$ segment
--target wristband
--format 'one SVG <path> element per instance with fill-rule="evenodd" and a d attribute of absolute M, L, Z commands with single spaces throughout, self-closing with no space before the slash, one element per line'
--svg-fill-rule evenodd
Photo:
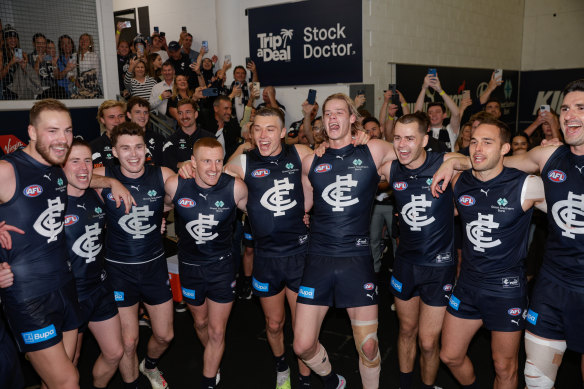
<path fill-rule="evenodd" d="M 388 120 L 389 119 L 393 121 L 395 120 L 395 118 L 391 116 L 388 116 Z"/>
<path fill-rule="evenodd" d="M 441 96 L 445 95 L 446 94 L 444 90 L 443 90 L 438 94 Z"/>
<path fill-rule="evenodd" d="M 409 105 L 406 103 L 402 103 L 401 105 L 402 107 L 406 107 Z"/>
<path fill-rule="evenodd" d="M 121 34 L 121 32 L 117 30 L 116 29 L 116 34 L 119 35 Z"/>
<path fill-rule="evenodd" d="M 159 95 L 159 99 L 162 101 L 163 100 L 162 95 Z"/>

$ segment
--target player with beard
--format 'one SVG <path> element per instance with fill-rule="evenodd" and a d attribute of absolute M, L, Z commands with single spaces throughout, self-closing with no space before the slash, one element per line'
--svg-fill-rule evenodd
<path fill-rule="evenodd" d="M 68 200 L 65 219 L 65 232 L 68 250 L 76 285 L 81 315 L 81 322 L 74 361 L 76 365 L 80 354 L 83 335 L 88 327 L 97 341 L 101 351 L 93 367 L 93 388 L 105 388 L 117 370 L 123 351 L 120 320 L 117 307 L 111 296 L 113 291 L 104 268 L 103 248 L 105 233 L 105 214 L 103 201 L 95 191 L 89 188 L 93 170 L 92 163 L 91 148 L 86 142 L 76 139 L 72 143 L 64 168 L 68 183 L 67 188 Z"/>
<path fill-rule="evenodd" d="M 346 388 L 345 378 L 334 374 L 325 349 L 318 341 L 319 332 L 329 306 L 346 308 L 351 321 L 355 343 L 359 357 L 359 366 L 363 388 L 378 388 L 381 368 L 377 337 L 378 316 L 376 280 L 369 242 L 370 217 L 374 197 L 380 177 L 377 170 L 385 163 L 397 158 L 390 144 L 381 140 L 371 140 L 365 145 L 355 147 L 351 144 L 352 134 L 361 129 L 358 119 L 359 115 L 351 99 L 343 94 L 335 94 L 328 97 L 323 104 L 323 122 L 330 147 L 321 157 L 310 155 L 303 158 L 303 184 L 305 195 L 305 210 L 309 211 L 314 205 L 308 256 L 298 294 L 295 322 L 303 325 L 296 325 L 294 333 L 294 350 L 311 369 L 324 379 L 325 388 Z"/>
<path fill-rule="evenodd" d="M 203 368 L 201 388 L 212 389 L 216 387 L 217 374 L 225 346 L 225 330 L 234 299 L 235 273 L 232 251 L 232 225 L 235 219 L 236 209 L 246 210 L 247 188 L 241 180 L 222 173 L 224 152 L 222 146 L 216 139 L 207 137 L 199 140 L 195 143 L 191 160 L 195 178 L 183 179 L 175 175 L 168 180 L 165 186 L 166 194 L 165 201 L 168 206 L 174 205 L 176 213 L 184 225 L 179 231 L 178 253 L 181 282 L 183 297 L 194 319 L 196 333 L 204 347 Z"/>
<path fill-rule="evenodd" d="M 67 180 L 60 166 L 64 162 L 73 137 L 72 124 L 68 109 L 60 101 L 48 99 L 35 103 L 30 112 L 30 123 L 28 127 L 30 142 L 26 147 L 7 156 L 0 163 L 0 219 L 24 231 L 25 235 L 14 235 L 12 250 L 0 250 L 0 262 L 8 263 L 14 275 L 14 284 L 0 291 L 6 316 L 21 352 L 26 352 L 33 366 L 46 386 L 50 388 L 79 388 L 77 370 L 71 361 L 75 351 L 79 318 L 76 293 L 63 232 L 65 212 L 67 201 Z M 114 186 L 113 198 L 118 206 L 122 198 L 127 209 L 134 202 L 126 190 L 120 191 L 119 182 L 101 177 L 94 177 L 91 186 Z"/>
<path fill-rule="evenodd" d="M 467 170 L 453 178 L 452 183 L 457 209 L 464 227 L 463 248 L 463 259 L 460 274 L 449 302 L 443 328 L 441 358 L 464 388 L 480 388 L 472 364 L 467 354 L 468 347 L 476 332 L 483 326 L 491 332 L 491 347 L 495 370 L 495 388 L 516 388 L 518 381 L 517 375 L 519 344 L 525 323 L 527 299 L 524 258 L 527 252 L 527 244 L 532 207 L 545 205 L 543 184 L 540 178 L 503 166 L 503 157 L 510 151 L 510 131 L 504 123 L 492 118 L 486 118 L 472 131 L 469 150 L 472 170 Z"/>
<path fill-rule="evenodd" d="M 173 173 L 169 168 L 145 165 L 146 155 L 146 148 L 143 129 L 135 123 L 126 122 L 115 127 L 112 133 L 113 155 L 118 158 L 120 165 L 112 168 L 97 168 L 94 173 L 115 177 L 130 190 L 136 200 L 137 206 L 133 207 L 130 214 L 125 215 L 113 207 L 108 189 L 100 191 L 107 215 L 106 248 L 105 257 L 108 276 L 112 285 L 121 320 L 124 351 L 120 364 L 120 369 L 125 388 L 137 388 L 139 371 L 149 379 L 153 388 L 158 389 L 169 387 L 156 365 L 173 337 L 173 313 L 172 296 L 168 284 L 168 273 L 160 231 L 164 206 L 164 183 Z M 136 350 L 139 332 L 138 319 L 138 302 L 143 302 L 150 316 L 153 334 L 148 343 L 146 358 L 138 365 Z"/>
<path fill-rule="evenodd" d="M 417 345 L 420 344 L 420 360 L 422 388 L 433 388 L 439 365 L 439 342 L 444 316 L 456 274 L 456 257 L 453 245 L 454 223 L 454 210 L 452 189 L 438 198 L 433 198 L 430 189 L 431 179 L 444 160 L 461 155 L 454 153 L 439 153 L 424 150 L 428 140 L 428 120 L 424 114 L 418 112 L 400 117 L 395 123 L 393 145 L 398 161 L 391 162 L 382 167 L 382 172 L 392 188 L 399 217 L 400 233 L 400 243 L 397 248 L 391 281 L 400 326 L 398 338 L 398 357 L 400 369 L 400 389 L 411 389 Z"/>
<path fill-rule="evenodd" d="M 579 353 L 584 354 L 584 339 L 581 335 L 582 309 L 584 305 L 584 241 L 582 189 L 584 185 L 583 167 L 584 163 L 584 78 L 570 83 L 563 90 L 564 97 L 560 110 L 560 124 L 566 145 L 541 147 L 535 147 L 524 154 L 505 158 L 504 164 L 530 173 L 540 172 L 544 183 L 549 233 L 547 238 L 543 264 L 531 296 L 525 336 L 525 345 L 527 357 L 524 374 L 527 388 L 552 388 L 565 350 L 569 348 Z M 452 175 L 453 169 L 466 168 L 470 161 L 455 159 L 445 164 L 435 177 L 434 183 L 444 179 L 444 184 L 436 189 L 439 193 Z M 582 362 L 582 371 L 584 374 L 584 362 Z"/>

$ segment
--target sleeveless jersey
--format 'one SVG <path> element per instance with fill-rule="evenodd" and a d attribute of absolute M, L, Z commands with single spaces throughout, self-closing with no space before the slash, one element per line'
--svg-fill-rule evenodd
<path fill-rule="evenodd" d="M 244 156 L 247 160 L 244 180 L 248 188 L 248 196 L 247 209 L 254 240 L 256 253 L 261 255 L 280 257 L 295 255 L 306 251 L 308 242 L 308 231 L 303 221 L 304 213 L 304 198 L 302 184 L 302 166 L 300 158 L 295 147 L 284 144 L 281 152 L 278 156 L 265 157 L 260 154 L 257 149 L 253 149 Z"/>
<path fill-rule="evenodd" d="M 227 174 L 221 174 L 217 184 L 210 188 L 202 188 L 196 184 L 195 179 L 183 179 L 179 177 L 177 190 L 173 199 L 175 206 L 175 211 L 182 221 L 184 227 L 179 230 L 178 253 L 179 260 L 189 263 L 217 260 L 221 257 L 231 253 L 232 247 L 233 224 L 237 208 L 234 199 L 234 187 L 235 179 Z"/>
<path fill-rule="evenodd" d="M 369 231 L 373 201 L 380 178 L 375 164 L 367 145 L 357 146 L 349 145 L 339 149 L 327 149 L 322 157 L 315 157 L 310 169 L 308 177 L 313 187 L 313 194 L 314 202 L 309 253 L 335 257 L 365 256 L 371 254 L 369 243 Z"/>
<path fill-rule="evenodd" d="M 390 182 L 399 214 L 400 236 L 400 243 L 397 248 L 396 258 L 416 265 L 433 266 L 449 266 L 457 263 L 453 244 L 454 234 L 454 213 L 453 194 L 450 186 L 439 198 L 433 197 L 430 189 L 433 174 L 437 171 L 444 159 L 444 153 L 427 152 L 426 160 L 418 169 L 408 169 L 397 161 L 392 162 L 390 174 Z"/>
<path fill-rule="evenodd" d="M 463 258 L 460 278 L 470 282 L 474 285 L 480 285 L 483 289 L 508 295 L 514 292 L 521 293 L 523 289 L 524 259 L 527 253 L 527 242 L 532 210 L 522 211 L 521 195 L 527 174 L 512 168 L 505 168 L 498 176 L 486 182 L 480 181 L 472 175 L 471 170 L 463 171 L 454 187 L 454 193 L 456 204 L 463 226 Z"/>
<path fill-rule="evenodd" d="M 552 155 L 542 170 L 541 176 L 544 184 L 547 206 L 548 234 L 541 272 L 547 274 L 560 285 L 580 293 L 584 293 L 584 156 L 577 156 L 571 152 L 569 146 L 560 146 Z"/>
<path fill-rule="evenodd" d="M 44 295 L 59 288 L 72 278 L 63 229 L 67 197 L 66 189 L 67 181 L 64 173 L 60 167 L 41 164 L 23 151 L 19 150 L 6 156 L 5 160 L 12 164 L 15 173 L 16 185 L 14 196 L 7 202 L 0 205 L 0 220 L 26 231 L 24 235 L 11 232 L 12 250 L 0 249 L 0 261 L 9 263 L 14 276 L 14 286 L 0 290 L 2 300 L 16 302 Z"/>
<path fill-rule="evenodd" d="M 160 229 L 162 221 L 164 205 L 164 183 L 160 167 L 145 165 L 144 174 L 138 178 L 128 178 L 122 174 L 119 166 L 105 169 L 105 175 L 119 180 L 131 193 L 137 205 L 132 207 L 129 214 L 125 214 L 123 204 L 118 209 L 109 188 L 103 189 L 102 193 L 107 216 L 106 243 L 106 250 L 105 257 L 107 261 L 132 264 L 148 262 L 163 255 L 164 251 Z"/>
<path fill-rule="evenodd" d="M 100 284 L 105 277 L 103 253 L 105 217 L 104 204 L 93 189 L 87 189 L 81 197 L 68 196 L 65 220 L 65 235 L 74 277 L 76 284 L 78 297 L 80 301 L 88 297 L 96 286 Z"/>

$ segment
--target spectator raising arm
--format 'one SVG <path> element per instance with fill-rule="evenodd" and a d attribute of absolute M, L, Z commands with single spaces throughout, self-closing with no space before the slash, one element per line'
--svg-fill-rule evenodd
<path fill-rule="evenodd" d="M 461 117 L 459 109 L 456 104 L 448 94 L 442 89 L 438 76 L 430 76 L 430 81 L 429 85 L 441 96 L 445 104 L 450 111 L 450 126 L 454 134 L 457 135 L 459 131 L 460 127 L 460 121 Z"/>

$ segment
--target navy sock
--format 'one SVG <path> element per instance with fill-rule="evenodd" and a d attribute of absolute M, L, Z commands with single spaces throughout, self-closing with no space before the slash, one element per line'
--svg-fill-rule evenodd
<path fill-rule="evenodd" d="M 145 368 L 149 370 L 156 368 L 157 364 L 158 364 L 159 358 L 152 358 L 146 355 L 145 360 Z"/>
<path fill-rule="evenodd" d="M 434 385 L 433 384 L 429 385 L 427 385 L 422 382 L 421 385 L 421 389 L 433 389 L 434 387 Z"/>
<path fill-rule="evenodd" d="M 285 354 L 282 354 L 282 355 L 278 357 L 274 356 L 274 360 L 276 365 L 277 371 L 278 372 L 282 372 L 286 371 L 289 367 L 285 357 Z"/>
<path fill-rule="evenodd" d="M 201 388 L 206 389 L 215 389 L 216 387 L 216 377 L 212 377 L 210 378 L 203 376 L 202 375 L 201 384 Z"/>
<path fill-rule="evenodd" d="M 399 381 L 400 389 L 410 389 L 412 388 L 413 376 L 413 372 L 405 373 L 404 373 L 400 371 L 399 374 Z"/>
<path fill-rule="evenodd" d="M 468 385 L 462 385 L 462 388 L 465 389 L 480 389 L 480 387 L 478 383 L 478 379 L 475 379 L 475 380 L 472 384 Z"/>
<path fill-rule="evenodd" d="M 338 376 L 332 370 L 327 376 L 323 376 L 324 386 L 325 389 L 335 389 L 338 387 L 339 381 Z"/>
<path fill-rule="evenodd" d="M 139 376 L 136 380 L 130 383 L 123 382 L 123 385 L 124 389 L 138 389 L 138 384 Z"/>
<path fill-rule="evenodd" d="M 307 389 L 311 387 L 310 376 L 311 375 L 305 376 L 299 374 L 299 379 L 300 387 L 303 389 Z"/>

